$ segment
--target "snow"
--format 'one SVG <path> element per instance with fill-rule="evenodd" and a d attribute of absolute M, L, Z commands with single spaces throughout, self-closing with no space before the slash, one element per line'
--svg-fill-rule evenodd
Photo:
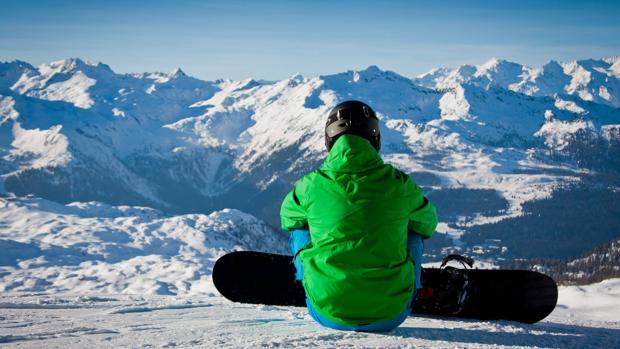
<path fill-rule="evenodd" d="M 297 75 L 273 83 L 252 79 L 238 81 L 222 80 L 207 82 L 190 77 L 178 69 L 170 73 L 116 74 L 105 64 L 69 59 L 35 67 L 22 62 L 2 63 L 0 110 L 2 149 L 1 177 L 7 192 L 25 192 L 62 201 L 86 200 L 145 205 L 178 212 L 193 212 L 224 208 L 204 203 L 227 202 L 230 207 L 247 209 L 245 201 L 232 199 L 237 188 L 251 191 L 248 197 L 261 197 L 262 192 L 289 185 L 299 176 L 318 165 L 324 156 L 323 121 L 328 110 L 343 99 L 358 98 L 371 104 L 382 120 L 383 156 L 402 169 L 430 172 L 446 187 L 497 190 L 511 205 L 508 213 L 487 217 L 472 217 L 478 225 L 520 215 L 523 202 L 548 197 L 551 190 L 574 182 L 581 170 L 571 163 L 559 163 L 547 154 L 568 149 L 576 140 L 570 132 L 584 132 L 616 142 L 613 125 L 619 124 L 616 91 L 620 91 L 618 80 L 613 73 L 618 61 L 611 59 L 559 63 L 552 61 L 541 68 L 531 68 L 496 58 L 477 66 L 464 65 L 456 69 L 440 68 L 413 80 L 375 66 L 360 70 L 308 78 Z M 200 199 L 188 201 L 178 197 L 180 192 L 196 193 Z M 584 103 L 579 94 L 592 93 L 595 103 Z M 277 207 L 275 195 L 267 206 Z M 557 123 L 548 124 L 550 114 Z M 592 127 L 576 127 L 584 122 Z"/>
<path fill-rule="evenodd" d="M 441 110 L 441 115 L 442 119 L 447 120 L 457 120 L 466 118 L 469 114 L 469 110 L 470 106 L 465 97 L 465 90 L 460 86 L 456 86 L 454 90 L 447 93 L 443 95 L 439 102 L 439 106 Z"/>
<path fill-rule="evenodd" d="M 0 258 L 0 292 L 38 292 L 45 295 L 71 291 L 78 294 L 107 293 L 194 295 L 214 294 L 215 290 L 209 277 L 214 261 L 226 252 L 243 249 L 253 249 L 284 252 L 284 237 L 254 217 L 236 210 L 226 209 L 206 215 L 196 214 L 168 216 L 159 211 L 144 207 L 112 206 L 95 202 L 61 205 L 44 199 L 8 197 L 0 199 L 0 248 L 5 252 Z"/>
<path fill-rule="evenodd" d="M 33 129 L 23 129 L 19 123 L 14 123 L 12 132 L 15 138 L 11 144 L 13 148 L 5 159 L 25 158 L 23 159 L 28 162 L 28 167 L 35 169 L 38 168 L 61 166 L 66 164 L 73 158 L 68 150 L 69 144 L 68 138 L 61 133 L 62 127 L 61 125 L 54 126 L 47 130 Z"/>
<path fill-rule="evenodd" d="M 113 206 L 95 202 L 79 202 L 63 205 L 41 199 L 8 196 L 0 200 L 0 241 L 3 251 L 0 262 L 0 343 L 5 348 L 160 347 L 332 347 L 367 347 L 438 348 L 453 347 L 482 348 L 559 347 L 563 348 L 614 347 L 619 346 L 620 279 L 608 280 L 595 285 L 560 287 L 558 307 L 547 319 L 532 325 L 506 321 L 480 321 L 425 317 L 410 317 L 399 328 L 384 334 L 343 332 L 322 328 L 311 319 L 303 308 L 256 305 L 233 303 L 221 297 L 213 287 L 210 275 L 214 260 L 226 252 L 242 249 L 256 249 L 286 253 L 285 241 L 278 238 L 278 234 L 253 217 L 235 210 L 224 210 L 207 215 L 198 214 L 171 216 L 147 207 Z M 476 267 L 495 268 L 492 261 L 477 261 Z M 439 229 L 443 234 L 459 233 L 444 224 Z"/>
<path fill-rule="evenodd" d="M 615 59 L 608 59 L 607 62 L 611 64 L 611 66 L 609 70 L 610 74 L 611 75 L 617 77 L 615 78 L 620 78 L 620 59 L 619 57 L 615 57 Z"/>
<path fill-rule="evenodd" d="M 483 64 L 475 66 L 465 65 L 455 68 L 437 68 L 417 77 L 414 81 L 423 86 L 444 90 L 465 84 L 473 84 L 487 89 L 498 87 L 532 96 L 552 96 L 556 94 L 574 95 L 585 101 L 593 101 L 616 107 L 620 107 L 620 95 L 618 95 L 620 65 L 617 58 L 611 57 L 598 60 L 591 59 L 567 62 L 550 61 L 542 67 L 534 68 L 497 58 L 493 58 Z"/>
<path fill-rule="evenodd" d="M 65 294 L 43 295 L 30 294 L 12 295 L 4 293 L 0 296 L 0 342 L 4 348 L 63 348 L 106 347 L 122 348 L 151 347 L 163 348 L 180 347 L 256 348 L 260 347 L 365 348 L 371 347 L 392 348 L 484 348 L 488 347 L 507 348 L 539 347 L 568 348 L 612 348 L 620 346 L 620 325 L 618 321 L 620 280 L 616 279 L 587 287 L 560 287 L 560 301 L 555 311 L 545 320 L 531 325 L 505 321 L 480 321 L 410 316 L 398 329 L 380 334 L 345 332 L 323 328 L 312 320 L 303 308 L 255 305 L 232 303 L 218 296 L 152 296 L 119 294 Z"/>
<path fill-rule="evenodd" d="M 119 117 L 126 117 L 125 112 L 118 108 L 113 108 L 112 111 L 113 115 Z"/>
<path fill-rule="evenodd" d="M 551 148 L 561 150 L 570 144 L 570 141 L 577 132 L 593 128 L 593 126 L 590 122 L 582 121 L 566 122 L 557 120 L 553 120 L 545 123 L 534 135 L 545 139 L 545 144 Z"/>
<path fill-rule="evenodd" d="M 95 102 L 91 98 L 90 94 L 87 92 L 89 88 L 95 85 L 96 81 L 86 76 L 83 72 L 79 71 L 66 81 L 59 82 L 48 85 L 46 89 L 38 94 L 39 97 L 46 100 L 54 101 L 58 101 L 60 100 L 69 102 L 73 104 L 77 107 L 87 109 L 93 106 Z"/>
<path fill-rule="evenodd" d="M 590 170 L 548 155 L 573 149 L 578 136 L 601 137 L 611 146 L 620 142 L 620 58 L 566 62 L 551 61 L 538 69 L 495 58 L 480 65 L 436 69 L 413 80 L 372 65 L 366 69 L 312 77 L 295 76 L 274 82 L 251 79 L 203 81 L 187 76 L 180 68 L 170 73 L 117 74 L 105 64 L 69 59 L 34 67 L 22 61 L 0 63 L 0 251 L 0 345 L 11 347 L 254 347 L 258 346 L 361 347 L 618 347 L 618 280 L 609 280 L 597 285 L 560 288 L 560 305 L 549 318 L 536 325 L 410 317 L 401 328 L 383 335 L 339 332 L 320 328 L 306 315 L 304 309 L 233 304 L 219 297 L 209 276 L 215 259 L 229 251 L 247 249 L 286 253 L 286 238 L 258 218 L 230 207 L 242 206 L 258 214 L 277 206 L 278 193 L 324 158 L 323 123 L 327 111 L 343 99 L 357 98 L 372 104 L 381 120 L 384 159 L 404 171 L 432 178 L 423 187 L 428 194 L 445 189 L 490 190 L 508 203 L 497 212 L 464 214 L 439 225 L 437 233 L 453 243 L 442 250 L 458 249 L 482 254 L 477 267 L 494 268 L 497 261 L 485 258 L 486 249 L 506 250 L 501 241 L 493 240 L 484 246 L 468 246 L 460 239 L 472 227 L 524 215 L 523 204 L 551 196 L 556 188 L 579 182 Z M 14 196 L 18 191 L 69 203 L 61 204 L 41 198 Z"/>
<path fill-rule="evenodd" d="M 562 98 L 556 97 L 555 100 L 554 106 L 559 109 L 562 110 L 566 110 L 573 113 L 578 114 L 585 114 L 587 113 L 585 109 L 584 109 L 578 105 L 573 101 L 568 101 L 560 99 Z"/>
<path fill-rule="evenodd" d="M 591 73 L 575 62 L 571 62 L 564 67 L 566 73 L 572 76 L 572 81 L 571 79 L 570 85 L 565 88 L 568 93 L 573 93 L 581 88 L 585 87 L 590 83 L 591 79 Z"/>
<path fill-rule="evenodd" d="M 566 286 L 560 287 L 557 313 L 561 313 L 570 318 L 587 319 L 585 320 L 616 322 L 616 324 L 620 324 L 617 317 L 612 315 L 620 314 L 620 279 L 609 279 L 596 284 L 581 286 Z"/>

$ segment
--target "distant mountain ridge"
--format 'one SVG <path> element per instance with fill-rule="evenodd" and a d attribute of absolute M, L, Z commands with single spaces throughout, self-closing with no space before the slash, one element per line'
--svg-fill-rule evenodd
<path fill-rule="evenodd" d="M 539 271 L 551 276 L 559 283 L 565 285 L 583 285 L 597 283 L 607 279 L 617 278 L 620 277 L 620 239 L 616 239 L 608 243 L 598 247 L 579 257 L 574 259 L 562 260 L 550 260 L 542 259 L 513 261 L 505 264 L 504 267 L 510 269 L 530 269 Z"/>
<path fill-rule="evenodd" d="M 539 68 L 533 68 L 505 60 L 494 58 L 479 66 L 463 65 L 457 68 L 441 68 L 432 70 L 413 79 L 417 83 L 423 86 L 442 89 L 454 87 L 460 84 L 473 84 L 487 89 L 492 86 L 496 86 L 519 93 L 531 96 L 575 95 L 583 100 L 620 107 L 620 86 L 617 81 L 620 76 L 620 57 L 611 57 L 598 60 L 590 59 L 563 63 L 552 60 Z"/>
<path fill-rule="evenodd" d="M 383 158 L 411 175 L 427 191 L 430 199 L 437 204 L 442 222 L 430 249 L 438 254 L 446 249 L 501 258 L 520 257 L 527 248 L 522 242 L 497 237 L 505 232 L 502 226 L 536 213 L 529 210 L 534 206 L 555 207 L 554 193 L 565 195 L 606 195 L 607 200 L 616 200 L 620 186 L 620 120 L 619 97 L 620 59 L 614 58 L 559 63 L 553 61 L 538 69 L 495 58 L 481 65 L 437 69 L 413 79 L 372 66 L 362 70 L 308 78 L 297 75 L 280 81 L 232 80 L 203 81 L 186 75 L 179 69 L 171 73 L 116 74 L 108 65 L 70 59 L 34 67 L 22 61 L 0 63 L 0 175 L 3 191 L 21 196 L 31 194 L 62 203 L 77 201 L 99 201 L 114 205 L 150 206 L 171 213 L 209 212 L 232 207 L 252 214 L 276 226 L 280 200 L 302 174 L 318 167 L 325 155 L 323 133 L 325 115 L 336 103 L 349 98 L 367 101 L 382 119 Z M 558 227 L 566 210 L 550 209 L 542 220 L 549 230 L 560 229 L 568 244 L 563 255 L 577 254 L 619 235 L 613 216 L 583 244 L 577 244 L 579 227 Z M 593 223 L 609 212 L 597 210 L 588 215 Z"/>

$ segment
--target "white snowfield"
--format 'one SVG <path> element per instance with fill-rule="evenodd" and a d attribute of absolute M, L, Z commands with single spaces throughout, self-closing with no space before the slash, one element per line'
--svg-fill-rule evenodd
<path fill-rule="evenodd" d="M 230 251 L 251 249 L 285 252 L 285 237 L 254 217 L 239 211 L 226 209 L 208 214 L 194 214 L 170 216 L 149 208 L 124 206 L 116 207 L 94 202 L 62 205 L 44 199 L 9 197 L 0 199 L 0 292 L 32 292 L 52 294 L 67 292 L 83 294 L 98 293 L 114 293 L 176 295 L 212 294 L 216 292 L 210 279 L 210 272 L 216 258 Z"/>
<path fill-rule="evenodd" d="M 210 276 L 213 261 L 225 252 L 241 249 L 259 249 L 285 253 L 285 239 L 256 218 L 235 210 L 226 210 L 206 215 L 169 216 L 149 208 L 124 206 L 116 207 L 94 202 L 62 205 L 38 198 L 5 197 L 0 200 L 0 347 L 5 348 L 246 348 L 269 347 L 354 348 L 378 347 L 429 348 L 534 347 L 569 348 L 616 348 L 620 346 L 620 278 L 584 287 L 561 287 L 558 308 L 548 318 L 537 324 L 529 325 L 505 321 L 477 321 L 442 318 L 411 317 L 397 329 L 383 334 L 342 332 L 323 328 L 314 323 L 303 308 L 266 306 L 232 303 L 221 297 L 214 288 Z"/>
<path fill-rule="evenodd" d="M 305 308 L 265 306 L 232 303 L 218 296 L 194 296 L 190 297 L 123 295 L 67 295 L 45 296 L 38 295 L 0 296 L 0 346 L 4 348 L 252 348 L 262 347 L 295 348 L 518 348 L 528 347 L 549 348 L 618 348 L 620 344 L 620 322 L 617 317 L 620 312 L 620 278 L 591 286 L 561 288 L 559 304 L 554 313 L 541 322 L 532 325 L 506 321 L 479 321 L 442 318 L 410 317 L 398 328 L 390 332 L 378 334 L 345 332 L 322 328 L 306 314 Z M 598 300 L 592 305 L 586 304 L 588 300 Z"/>

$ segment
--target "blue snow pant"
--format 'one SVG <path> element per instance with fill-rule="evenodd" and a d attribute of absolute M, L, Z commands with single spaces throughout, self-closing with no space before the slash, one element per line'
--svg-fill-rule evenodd
<path fill-rule="evenodd" d="M 423 238 L 417 234 L 413 233 L 408 235 L 408 247 L 414 261 L 415 272 L 414 291 L 410 300 L 401 314 L 392 319 L 379 322 L 355 326 L 342 324 L 334 322 L 318 314 L 306 296 L 306 302 L 309 314 L 315 321 L 326 327 L 339 330 L 343 330 L 365 332 L 387 332 L 399 326 L 407 317 L 411 311 L 411 304 L 416 290 L 422 287 L 421 282 L 421 263 L 424 246 Z M 310 242 L 310 235 L 308 230 L 302 230 L 298 229 L 291 232 L 290 239 L 290 247 L 294 257 L 294 264 L 296 268 L 296 280 L 303 281 L 303 266 L 297 253 Z"/>

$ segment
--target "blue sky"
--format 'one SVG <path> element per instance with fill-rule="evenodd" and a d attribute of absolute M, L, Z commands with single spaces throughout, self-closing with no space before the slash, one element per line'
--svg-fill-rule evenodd
<path fill-rule="evenodd" d="M 435 67 L 482 63 L 493 56 L 535 66 L 541 65 L 550 59 L 567 60 L 620 55 L 620 1 L 523 0 L 519 1 L 442 0 L 438 1 L 293 1 L 182 1 L 140 1 L 0 0 L 0 60 L 24 60 L 36 65 L 64 58 L 75 57 L 108 63 L 116 72 L 170 71 L 179 66 L 191 75 L 205 79 L 226 78 L 239 79 L 248 78 L 281 79 L 297 73 L 310 76 L 364 68 L 372 64 L 409 76 L 415 76 Z"/>

